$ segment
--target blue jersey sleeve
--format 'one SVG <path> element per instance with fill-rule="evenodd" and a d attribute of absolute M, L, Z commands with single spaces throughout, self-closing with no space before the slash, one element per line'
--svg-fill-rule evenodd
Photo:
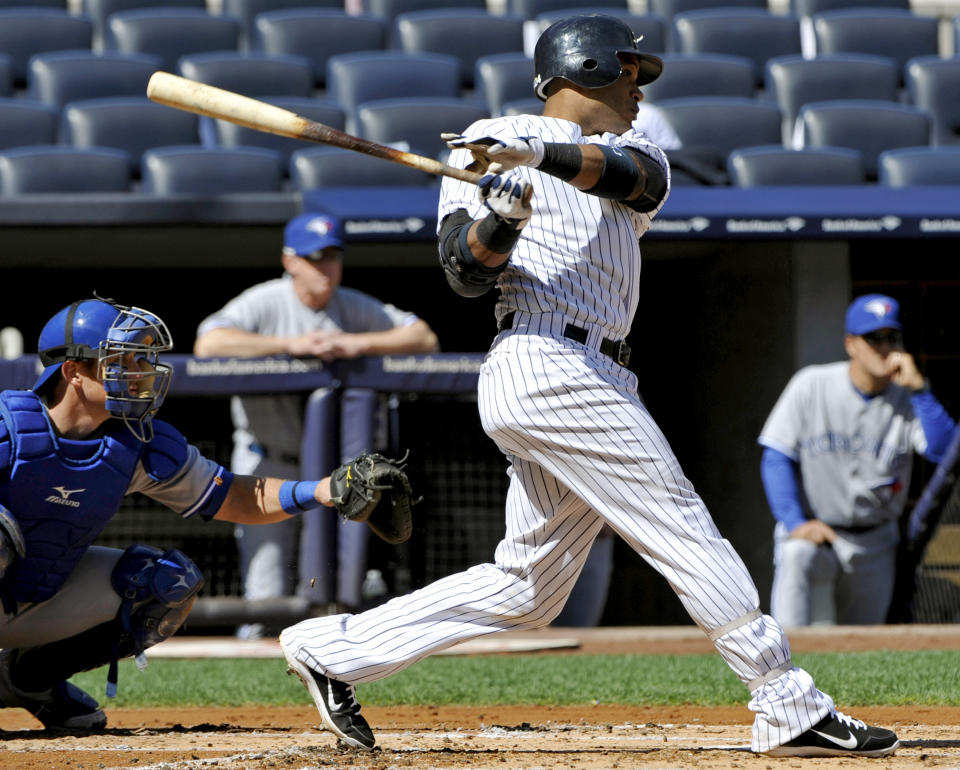
<path fill-rule="evenodd" d="M 783 524 L 790 532 L 806 520 L 801 502 L 798 466 L 789 456 L 768 447 L 763 450 L 761 461 L 761 475 L 768 503 L 775 519 Z"/>
<path fill-rule="evenodd" d="M 956 424 L 942 405 L 929 390 L 924 390 L 911 396 L 911 402 L 914 412 L 919 419 L 927 442 L 927 448 L 923 455 L 928 460 L 937 463 L 942 459 L 950 443 Z"/>

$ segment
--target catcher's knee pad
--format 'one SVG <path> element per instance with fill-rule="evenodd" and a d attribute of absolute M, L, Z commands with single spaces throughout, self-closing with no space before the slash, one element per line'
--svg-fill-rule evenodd
<path fill-rule="evenodd" d="M 163 550 L 150 546 L 135 544 L 127 548 L 114 568 L 111 578 L 112 585 L 122 601 L 118 616 L 124 633 L 129 635 L 132 642 L 132 654 L 138 655 L 148 648 L 173 635 L 185 621 L 204 582 L 203 575 L 190 558 L 177 549 Z"/>

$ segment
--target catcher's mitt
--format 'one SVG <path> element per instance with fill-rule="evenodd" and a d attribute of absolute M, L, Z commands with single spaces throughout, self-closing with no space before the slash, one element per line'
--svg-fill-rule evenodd
<path fill-rule="evenodd" d="M 394 460 L 377 453 L 364 452 L 351 462 L 337 468 L 331 475 L 331 498 L 338 512 L 343 518 L 354 521 L 365 521 L 375 534 L 387 542 L 393 544 L 401 543 L 409 539 L 412 529 L 411 506 L 420 500 L 414 500 L 411 486 L 404 471 L 407 455 L 399 460 Z"/>

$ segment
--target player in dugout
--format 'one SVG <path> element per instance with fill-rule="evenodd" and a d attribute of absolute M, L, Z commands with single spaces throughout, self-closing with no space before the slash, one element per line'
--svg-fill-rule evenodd
<path fill-rule="evenodd" d="M 173 635 L 185 620 L 204 581 L 201 569 L 181 551 L 134 543 L 124 550 L 92 544 L 118 511 L 124 496 L 137 491 L 188 518 L 266 525 L 326 506 L 368 523 L 380 535 L 393 521 L 378 521 L 376 493 L 359 506 L 346 482 L 348 472 L 382 473 L 382 486 L 407 484 L 402 469 L 385 457 L 364 455 L 321 480 L 298 481 L 232 473 L 202 454 L 171 424 L 154 418 L 169 388 L 172 369 L 159 358 L 174 345 L 165 322 L 151 312 L 97 297 L 74 302 L 54 315 L 40 332 L 38 348 L 42 371 L 31 389 L 0 391 L 0 637 L 0 707 L 24 707 L 47 728 L 81 731 L 102 731 L 108 719 L 96 700 L 67 680 L 76 673 L 108 665 L 107 696 L 116 694 L 117 659 L 135 656 L 142 666 L 144 650 Z"/>
<path fill-rule="evenodd" d="M 846 716 L 793 660 L 781 625 L 760 610 L 758 592 L 742 560 L 720 532 L 639 395 L 626 342 L 640 297 L 640 239 L 670 193 L 669 165 L 661 149 L 631 128 L 644 85 L 661 75 L 663 60 L 642 50 L 629 26 L 610 16 L 587 14 L 568 17 L 549 26 L 536 43 L 534 91 L 545 103 L 542 115 L 507 116 L 478 121 L 458 135 L 447 135 L 451 165 L 486 169 L 476 185 L 444 178 L 438 212 L 440 261 L 450 286 L 462 296 L 478 296 L 496 286 L 500 293 L 495 311 L 499 328 L 479 374 L 478 399 L 481 423 L 510 463 L 505 535 L 491 561 L 445 578 L 366 612 L 309 619 L 283 630 L 279 641 L 289 666 L 304 682 L 327 728 L 352 747 L 372 749 L 376 740 L 355 696 L 354 685 L 379 680 L 458 642 L 507 630 L 545 626 L 560 612 L 603 525 L 607 524 L 671 584 L 687 611 L 749 691 L 753 721 L 751 750 L 774 756 L 887 756 L 900 746 L 895 733 Z"/>

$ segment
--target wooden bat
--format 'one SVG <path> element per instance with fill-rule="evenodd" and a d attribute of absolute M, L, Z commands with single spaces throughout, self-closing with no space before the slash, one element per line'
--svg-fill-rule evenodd
<path fill-rule="evenodd" d="M 399 150 L 351 135 L 268 103 L 159 70 L 151 76 L 147 88 L 147 96 L 153 101 L 182 110 L 231 122 L 256 130 L 348 149 L 405 165 L 431 174 L 446 176 L 476 184 L 482 177 L 481 173 L 457 168 L 427 157 Z"/>

